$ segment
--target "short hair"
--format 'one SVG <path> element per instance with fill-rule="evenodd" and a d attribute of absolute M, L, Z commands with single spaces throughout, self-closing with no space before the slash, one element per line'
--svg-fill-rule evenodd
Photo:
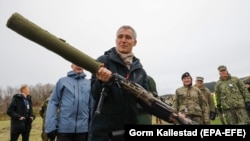
<path fill-rule="evenodd" d="M 24 89 L 28 87 L 29 86 L 25 84 L 20 87 L 20 92 L 23 92 Z"/>
<path fill-rule="evenodd" d="M 128 29 L 132 30 L 134 38 L 136 39 L 137 38 L 137 34 L 133 27 L 132 27 L 128 25 L 124 25 L 122 26 L 117 30 L 116 35 L 118 35 L 118 32 L 122 29 Z"/>

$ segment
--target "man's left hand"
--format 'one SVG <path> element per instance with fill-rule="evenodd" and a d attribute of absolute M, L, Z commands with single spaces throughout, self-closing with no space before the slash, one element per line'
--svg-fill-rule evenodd
<path fill-rule="evenodd" d="M 250 111 L 250 101 L 249 101 L 245 103 L 245 109 L 248 111 Z"/>

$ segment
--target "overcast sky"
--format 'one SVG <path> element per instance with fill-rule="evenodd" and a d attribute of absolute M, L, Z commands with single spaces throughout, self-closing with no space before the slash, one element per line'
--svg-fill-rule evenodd
<path fill-rule="evenodd" d="M 133 52 L 141 61 L 148 74 L 154 78 L 157 84 L 157 88 L 159 95 L 170 93 L 174 93 L 176 88 L 182 86 L 181 75 L 185 72 L 189 72 L 195 80 L 195 76 L 203 76 L 206 82 L 217 81 L 219 76 L 216 68 L 220 65 L 226 65 L 231 74 L 238 77 L 250 76 L 250 64 L 248 64 L 250 49 L 250 0 L 125 0 L 27 0 L 0 0 L 0 62 L 1 60 L 0 87 L 3 88 L 9 86 L 19 86 L 22 84 L 34 85 L 38 83 L 46 84 L 48 83 L 55 84 L 60 77 L 65 76 L 70 69 L 70 62 L 39 45 L 23 37 L 10 29 L 6 27 L 6 22 L 13 13 L 17 12 L 26 18 L 58 37 L 65 39 L 68 43 L 94 58 L 96 58 L 115 45 L 116 31 L 121 25 L 130 25 L 136 29 L 138 35 L 137 44 L 134 48 Z M 91 74 L 86 72 L 89 79 Z"/>

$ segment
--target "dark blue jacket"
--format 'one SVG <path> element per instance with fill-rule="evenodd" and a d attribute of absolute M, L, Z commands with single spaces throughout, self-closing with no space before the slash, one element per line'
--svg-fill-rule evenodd
<path fill-rule="evenodd" d="M 26 99 L 22 94 L 15 94 L 12 99 L 11 103 L 9 106 L 7 110 L 7 114 L 11 117 L 11 131 L 12 133 L 19 132 L 23 132 L 30 131 L 31 129 L 32 119 L 31 121 L 30 117 L 33 117 L 33 121 L 35 119 L 35 115 L 33 113 L 32 102 L 31 97 L 29 94 Z M 19 121 L 20 117 L 25 117 L 25 120 L 20 120 Z M 28 107 L 27 105 L 28 103 Z"/>
<path fill-rule="evenodd" d="M 94 115 L 92 122 L 91 120 L 90 139 L 91 141 L 100 140 L 104 140 L 108 133 L 115 130 L 120 130 L 124 129 L 124 124 L 137 124 L 138 122 L 137 115 L 138 117 L 138 110 L 137 103 L 138 105 L 138 100 L 134 95 L 127 91 L 122 89 L 115 83 L 107 86 L 107 95 L 104 99 L 101 109 L 101 113 L 98 115 Z M 104 63 L 105 67 L 112 71 L 113 73 L 117 73 L 122 76 L 142 86 L 147 90 L 148 88 L 147 75 L 139 59 L 133 56 L 133 62 L 132 62 L 130 70 L 127 68 L 125 64 L 117 53 L 114 47 L 107 51 L 104 55 L 99 57 L 97 61 Z M 95 75 L 92 75 L 91 86 L 91 92 L 95 100 L 97 101 L 95 107 L 96 108 L 100 97 L 101 91 L 103 87 L 103 83 L 97 79 Z M 98 138 L 98 134 L 101 135 Z"/>

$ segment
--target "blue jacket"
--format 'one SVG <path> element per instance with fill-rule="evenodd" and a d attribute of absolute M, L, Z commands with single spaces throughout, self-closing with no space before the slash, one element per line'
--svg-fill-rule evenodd
<path fill-rule="evenodd" d="M 90 116 L 93 110 L 93 99 L 90 93 L 90 79 L 85 79 L 86 73 L 78 74 L 73 71 L 67 72 L 67 77 L 64 77 L 58 80 L 49 101 L 46 113 L 45 124 L 45 132 L 48 133 L 57 129 L 58 133 L 79 133 L 88 132 L 89 126 Z"/>

